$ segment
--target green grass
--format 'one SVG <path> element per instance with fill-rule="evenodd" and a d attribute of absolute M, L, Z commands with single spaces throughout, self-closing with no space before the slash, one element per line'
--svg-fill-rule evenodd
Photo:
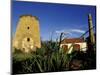
<path fill-rule="evenodd" d="M 17 54 L 16 52 L 14 55 L 13 53 L 13 58 L 18 61 L 23 61 L 24 60 L 31 59 L 33 54 L 29 53 L 30 54 L 26 53 L 19 53 Z"/>
<path fill-rule="evenodd" d="M 52 47 L 51 45 L 52 45 L 50 42 L 48 43 L 43 44 L 43 47 L 39 49 L 37 49 L 36 53 L 27 53 L 17 52 L 13 53 L 13 72 L 16 73 L 30 73 L 45 72 L 49 72 L 56 71 L 67 70 L 68 68 L 67 64 L 69 64 L 69 55 L 63 53 L 63 50 L 62 52 L 58 50 L 56 50 L 57 48 L 57 44 L 56 46 L 54 42 Z"/>
<path fill-rule="evenodd" d="M 73 65 L 73 63 L 81 61 L 81 63 L 77 63 L 82 66 L 78 67 L 78 70 L 89 69 L 95 69 L 96 67 L 96 56 L 94 55 L 97 55 L 92 52 L 82 53 L 84 52 L 74 52 L 70 54 L 68 54 L 64 53 L 64 50 L 63 49 L 59 50 L 58 51 L 59 47 L 59 44 L 55 42 L 49 41 L 47 42 L 42 43 L 42 48 L 38 49 L 37 49 L 35 53 L 24 53 L 16 51 L 18 52 L 15 51 L 15 53 L 13 53 L 13 73 L 15 74 L 30 73 L 35 73 L 50 72 L 65 71 L 74 70 L 73 67 L 70 66 L 76 66 L 75 65 L 75 64 Z"/>

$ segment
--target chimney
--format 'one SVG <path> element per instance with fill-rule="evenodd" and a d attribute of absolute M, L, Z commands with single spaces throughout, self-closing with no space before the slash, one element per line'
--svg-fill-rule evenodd
<path fill-rule="evenodd" d="M 95 44 L 95 38 L 93 28 L 92 17 L 90 13 L 88 16 L 88 20 L 89 32 L 89 36 L 90 42 L 91 44 Z"/>

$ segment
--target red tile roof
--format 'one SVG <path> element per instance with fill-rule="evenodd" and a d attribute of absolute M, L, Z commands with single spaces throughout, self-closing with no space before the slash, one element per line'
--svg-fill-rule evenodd
<path fill-rule="evenodd" d="M 79 43 L 84 42 L 84 39 L 80 38 L 70 38 L 68 39 L 66 38 L 62 40 L 61 44 L 70 43 Z"/>

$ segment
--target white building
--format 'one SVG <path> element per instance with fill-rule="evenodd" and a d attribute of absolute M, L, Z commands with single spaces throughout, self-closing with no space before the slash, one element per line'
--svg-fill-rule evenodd
<path fill-rule="evenodd" d="M 87 49 L 87 43 L 83 40 L 85 39 L 75 38 L 70 38 L 68 39 L 66 38 L 62 40 L 60 47 L 64 49 L 64 51 L 68 53 L 69 55 L 73 50 L 78 51 L 84 51 L 84 53 Z"/>

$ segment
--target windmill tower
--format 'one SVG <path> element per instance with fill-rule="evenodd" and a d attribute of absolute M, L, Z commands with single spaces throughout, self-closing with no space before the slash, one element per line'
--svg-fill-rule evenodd
<path fill-rule="evenodd" d="M 28 15 L 24 15 L 20 16 L 19 20 L 15 34 L 14 38 L 13 39 L 13 48 L 15 48 L 24 52 L 27 52 L 34 51 L 37 49 L 35 48 L 40 48 L 41 46 L 40 36 L 39 23 L 38 18 L 36 16 Z"/>

